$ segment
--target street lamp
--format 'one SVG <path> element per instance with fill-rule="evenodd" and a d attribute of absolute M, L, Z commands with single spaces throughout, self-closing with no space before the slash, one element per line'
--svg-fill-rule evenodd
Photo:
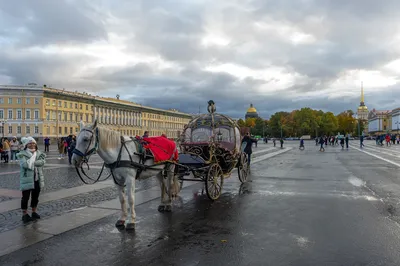
<path fill-rule="evenodd" d="M 0 120 L 0 122 L 2 126 L 2 138 L 4 138 L 4 134 L 5 128 L 4 126 L 6 122 L 7 124 L 7 120 Z"/>

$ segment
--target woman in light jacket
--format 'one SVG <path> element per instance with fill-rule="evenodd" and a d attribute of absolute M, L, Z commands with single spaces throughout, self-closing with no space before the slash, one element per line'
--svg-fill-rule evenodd
<path fill-rule="evenodd" d="M 44 186 L 44 182 L 43 167 L 45 163 L 46 155 L 40 151 L 39 151 L 35 140 L 31 136 L 26 138 L 22 138 L 21 141 L 24 148 L 17 156 L 19 160 L 20 164 L 20 190 L 22 191 L 21 208 L 23 213 L 22 217 L 22 221 L 25 223 L 29 222 L 33 220 L 40 219 L 40 216 L 37 212 L 37 208 L 39 200 L 39 195 L 41 190 Z M 29 215 L 27 210 L 28 208 L 28 201 L 31 196 L 31 200 L 32 216 Z"/>

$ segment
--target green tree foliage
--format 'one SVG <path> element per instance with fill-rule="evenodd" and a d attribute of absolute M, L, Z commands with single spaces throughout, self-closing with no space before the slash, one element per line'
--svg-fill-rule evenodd
<path fill-rule="evenodd" d="M 350 109 L 335 116 L 332 112 L 324 112 L 321 110 L 314 110 L 310 108 L 303 108 L 299 110 L 294 110 L 291 112 L 278 112 L 272 115 L 269 121 L 264 120 L 260 118 L 256 119 L 252 118 L 245 121 L 241 120 L 240 125 L 250 127 L 252 135 L 263 135 L 273 137 L 280 137 L 282 132 L 283 137 L 299 137 L 303 135 L 311 135 L 312 137 L 324 135 L 335 135 L 339 132 L 341 134 L 346 134 L 348 133 L 357 135 L 357 120 L 353 117 L 354 113 Z M 361 122 L 360 127 L 360 132 L 364 130 L 364 126 Z"/>
<path fill-rule="evenodd" d="M 244 120 L 243 119 L 239 119 L 237 122 L 238 126 L 241 127 L 245 127 L 246 125 Z"/>
<path fill-rule="evenodd" d="M 245 121 L 245 126 L 247 127 L 254 128 L 256 124 L 256 119 L 254 118 L 247 118 Z"/>

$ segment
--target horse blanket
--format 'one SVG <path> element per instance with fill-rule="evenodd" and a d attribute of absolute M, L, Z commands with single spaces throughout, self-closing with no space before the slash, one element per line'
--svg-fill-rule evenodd
<path fill-rule="evenodd" d="M 143 148 L 150 150 L 154 157 L 154 162 L 157 163 L 170 160 L 173 161 L 178 161 L 178 150 L 177 150 L 175 142 L 170 140 L 163 136 L 159 136 L 161 137 L 145 137 L 141 139 L 145 142 L 142 142 Z"/>

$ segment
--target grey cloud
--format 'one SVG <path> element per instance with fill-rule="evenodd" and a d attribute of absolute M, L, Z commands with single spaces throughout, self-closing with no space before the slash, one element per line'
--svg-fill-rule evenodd
<path fill-rule="evenodd" d="M 5 37 L 11 38 L 16 37 L 20 45 L 26 46 L 55 44 L 72 43 L 76 42 L 81 43 L 90 42 L 96 40 L 107 39 L 107 34 L 102 25 L 102 21 L 95 21 L 88 16 L 93 11 L 81 1 L 73 3 L 64 0 L 58 1 L 37 0 L 37 1 L 22 0 L 20 1 L 1 1 L 0 6 L 0 22 L 8 27 L 7 31 L 3 30 Z"/>
<path fill-rule="evenodd" d="M 336 113 L 357 107 L 359 99 L 345 97 L 333 98 L 325 97 L 300 100 L 292 99 L 293 95 L 309 92 L 326 90 L 342 72 L 352 69 L 373 70 L 400 56 L 391 43 L 399 28 L 397 21 L 400 3 L 390 0 L 380 3 L 376 1 L 334 1 L 324 0 L 294 1 L 290 0 L 276 1 L 255 0 L 251 1 L 180 1 L 176 0 L 144 1 L 103 1 L 101 5 L 97 2 L 87 1 L 4 1 L 0 3 L 0 23 L 5 26 L 0 29 L 0 44 L 6 47 L 0 54 L 0 75 L 12 78 L 13 83 L 38 82 L 74 89 L 86 88 L 99 94 L 114 97 L 117 93 L 136 102 L 162 108 L 177 108 L 183 111 L 197 113 L 199 105 L 204 113 L 208 99 L 216 100 L 219 111 L 235 117 L 242 117 L 251 101 L 263 117 L 269 117 L 273 112 L 309 106 L 316 109 L 330 110 Z M 93 57 L 84 56 L 48 55 L 28 50 L 32 46 L 61 45 L 65 43 L 86 44 L 99 40 L 107 40 L 109 33 L 126 38 L 124 52 L 158 56 L 164 60 L 178 65 L 180 69 L 156 69 L 152 63 L 141 63 L 118 67 L 99 67 L 80 73 L 80 69 L 97 60 Z M 262 70 L 269 67 L 280 67 L 291 73 L 299 73 L 307 77 L 305 83 L 294 85 L 265 97 L 254 89 L 261 85 L 267 86 L 276 82 L 278 78 L 272 77 L 265 80 L 248 77 L 242 80 L 225 73 L 213 73 L 205 71 L 205 67 L 214 64 L 232 63 L 256 70 Z M 295 45 L 289 42 L 286 35 L 275 28 L 267 30 L 257 29 L 254 25 L 255 21 L 271 22 L 296 28 L 317 38 L 314 43 Z M 366 93 L 367 106 L 389 109 L 400 105 L 395 97 L 400 89 L 397 84 L 381 92 Z M 204 46 L 201 42 L 207 31 L 222 31 L 231 41 L 227 46 Z"/>

